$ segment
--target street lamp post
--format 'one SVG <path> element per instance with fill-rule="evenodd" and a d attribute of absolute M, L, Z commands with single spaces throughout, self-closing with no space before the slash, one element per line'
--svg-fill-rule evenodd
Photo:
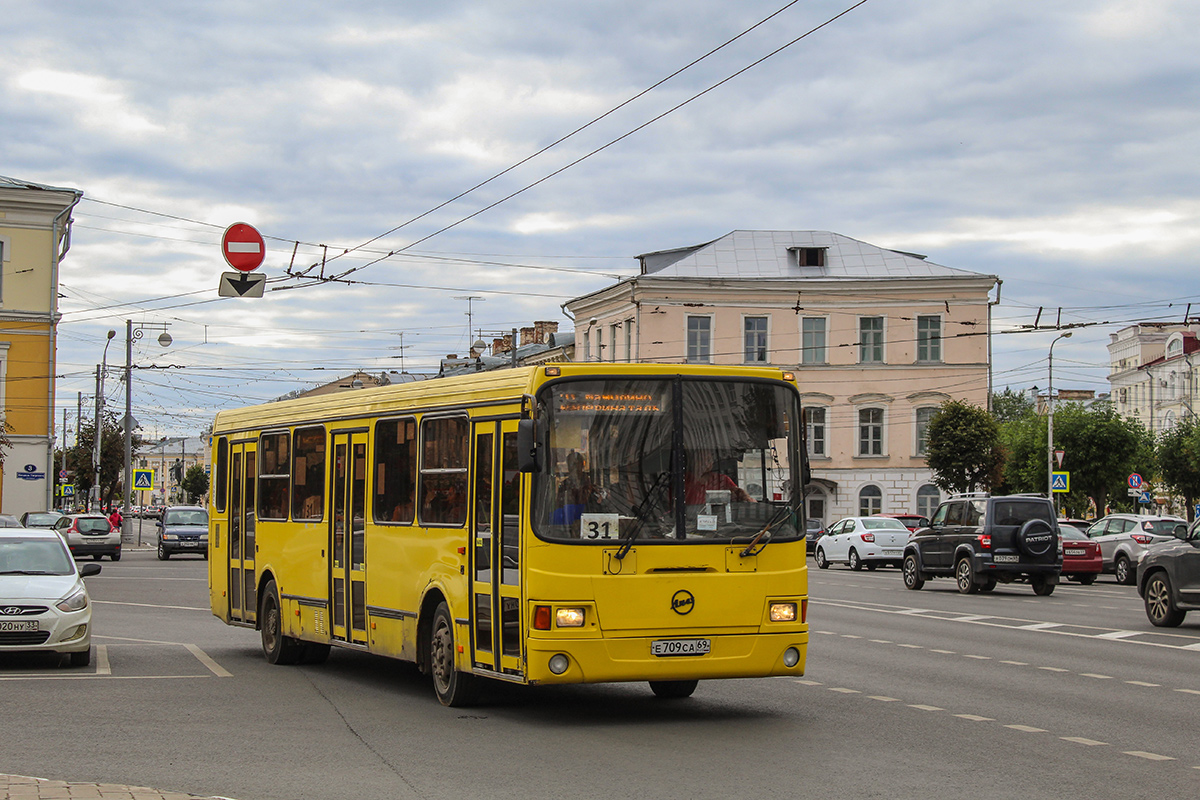
<path fill-rule="evenodd" d="M 1059 340 L 1072 337 L 1072 331 L 1061 334 L 1053 340 L 1049 348 L 1048 365 L 1048 395 L 1047 399 L 1048 417 L 1048 486 L 1049 496 L 1057 514 L 1057 505 L 1053 488 L 1054 456 L 1053 427 L 1054 402 L 1053 385 L 1053 352 L 1054 346 Z"/>
<path fill-rule="evenodd" d="M 91 511 L 98 510 L 100 497 L 102 420 L 104 373 L 106 369 L 106 358 L 108 346 L 116 334 L 116 330 L 109 330 L 102 355 L 102 364 L 97 366 L 95 413 L 95 420 L 93 450 L 93 484 L 91 494 Z"/>
<path fill-rule="evenodd" d="M 123 532 L 127 532 L 132 525 L 131 516 L 132 480 L 132 431 L 133 423 L 131 411 L 132 405 L 132 341 L 142 338 L 144 329 L 151 329 L 163 331 L 157 340 L 161 346 L 166 347 L 172 343 L 172 339 L 166 331 L 167 323 L 137 323 L 127 320 L 126 331 L 126 354 L 124 378 L 125 382 L 125 414 L 123 422 L 124 456 L 124 482 L 122 524 Z M 139 524 L 138 545 L 140 546 L 141 528 Z"/>

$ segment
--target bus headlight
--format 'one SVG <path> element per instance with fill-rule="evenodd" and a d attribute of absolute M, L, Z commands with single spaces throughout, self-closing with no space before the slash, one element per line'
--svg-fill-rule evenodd
<path fill-rule="evenodd" d="M 570 664 L 568 657 L 561 653 L 550 657 L 548 665 L 550 671 L 556 675 L 560 675 L 566 672 Z"/>
<path fill-rule="evenodd" d="M 800 657 L 799 651 L 794 647 L 788 647 L 783 654 L 783 663 L 787 668 L 795 667 L 799 661 Z"/>
<path fill-rule="evenodd" d="M 796 620 L 797 616 L 797 607 L 795 603 L 771 603 L 769 613 L 769 619 L 773 622 L 791 622 Z"/>
<path fill-rule="evenodd" d="M 584 623 L 585 613 L 583 608 L 558 608 L 556 611 L 556 621 L 557 627 L 563 628 L 572 627 L 582 627 Z"/>

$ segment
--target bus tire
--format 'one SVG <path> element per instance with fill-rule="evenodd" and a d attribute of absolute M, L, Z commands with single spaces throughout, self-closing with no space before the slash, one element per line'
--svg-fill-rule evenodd
<path fill-rule="evenodd" d="M 650 681 L 649 685 L 654 694 L 659 698 L 666 699 L 683 699 L 691 696 L 698 685 L 698 680 L 676 680 L 672 681 Z"/>
<path fill-rule="evenodd" d="M 456 649 L 454 639 L 454 621 L 446 604 L 443 600 L 436 609 L 432 622 L 429 644 L 429 665 L 435 691 L 439 702 L 448 707 L 460 707 L 470 705 L 476 700 L 478 693 L 478 679 L 473 675 L 457 671 L 455 661 Z"/>
<path fill-rule="evenodd" d="M 279 665 L 295 664 L 299 661 L 305 646 L 297 640 L 282 633 L 282 615 L 275 581 L 271 580 L 266 584 L 262 596 L 259 613 L 260 629 L 263 652 L 269 663 Z"/>

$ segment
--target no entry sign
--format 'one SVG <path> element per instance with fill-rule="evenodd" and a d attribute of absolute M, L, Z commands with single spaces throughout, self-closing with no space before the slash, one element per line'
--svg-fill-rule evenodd
<path fill-rule="evenodd" d="M 227 263 L 233 268 L 242 272 L 249 272 L 258 268 L 263 262 L 265 255 L 265 242 L 260 233 L 251 225 L 241 222 L 230 225 L 225 231 L 222 238 L 222 252 Z"/>

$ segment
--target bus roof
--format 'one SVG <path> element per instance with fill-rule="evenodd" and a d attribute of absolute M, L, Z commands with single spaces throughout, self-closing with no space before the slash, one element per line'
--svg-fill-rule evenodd
<path fill-rule="evenodd" d="M 212 433 L 218 435 L 241 431 L 261 430 L 319 421 L 343 420 L 476 405 L 513 404 L 516 412 L 524 395 L 534 393 L 542 383 L 562 377 L 644 377 L 675 374 L 720 377 L 745 377 L 780 380 L 785 372 L 779 368 L 731 366 L 661 364 L 556 362 L 552 364 L 488 371 L 475 374 L 353 390 L 245 407 L 217 412 Z M 547 375 L 556 368 L 560 375 Z"/>

